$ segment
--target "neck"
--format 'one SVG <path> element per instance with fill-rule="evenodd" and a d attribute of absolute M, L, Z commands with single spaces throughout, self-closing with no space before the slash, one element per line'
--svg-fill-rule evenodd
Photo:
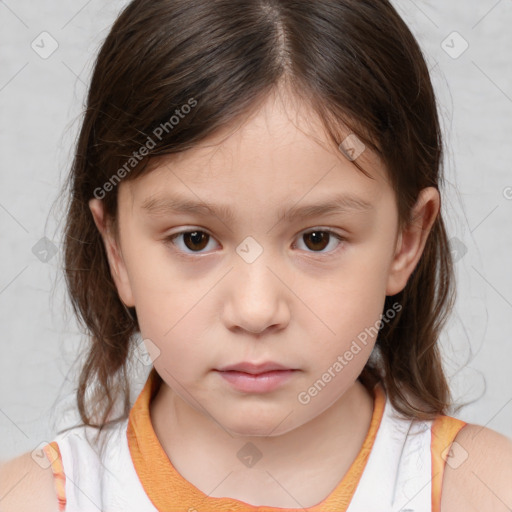
<path fill-rule="evenodd" d="M 279 436 L 236 436 L 226 431 L 212 418 L 193 408 L 163 382 L 150 405 L 150 411 L 153 427 L 161 445 L 175 468 L 183 477 L 204 493 L 214 497 L 228 496 L 251 504 L 294 508 L 299 501 L 304 506 L 312 506 L 321 501 L 333 490 L 347 472 L 360 450 L 369 428 L 373 410 L 373 396 L 358 380 L 334 403 L 312 420 Z M 244 456 L 247 464 L 240 463 Z"/>

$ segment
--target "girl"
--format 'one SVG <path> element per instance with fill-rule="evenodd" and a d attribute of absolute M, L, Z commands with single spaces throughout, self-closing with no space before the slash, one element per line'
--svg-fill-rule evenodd
<path fill-rule="evenodd" d="M 432 84 L 419 45 L 391 5 L 386 0 L 133 0 L 121 13 L 98 54 L 69 182 L 70 201 L 65 234 L 66 278 L 74 309 L 90 333 L 90 347 L 80 377 L 76 400 L 83 424 L 61 432 L 41 449 L 11 462 L 3 469 L 6 493 L 26 474 L 30 475 L 3 499 L 4 510 L 33 510 L 28 495 L 37 496 L 37 510 L 84 511 L 260 511 L 295 510 L 368 512 L 405 511 L 509 510 L 512 505 L 512 443 L 491 430 L 448 416 L 452 406 L 437 341 L 454 301 L 452 260 L 441 209 L 443 147 Z M 151 365 L 146 383 L 132 407 L 130 397 L 131 363 Z"/>

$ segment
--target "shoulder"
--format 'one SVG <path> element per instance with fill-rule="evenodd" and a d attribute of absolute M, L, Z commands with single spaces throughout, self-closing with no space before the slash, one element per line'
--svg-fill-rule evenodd
<path fill-rule="evenodd" d="M 441 503 L 441 512 L 447 511 L 452 512 L 464 511 L 509 512 L 512 508 L 512 440 L 493 430 L 479 425 L 468 424 L 459 431 L 453 442 L 451 453 L 453 457 L 447 459 L 443 479 L 443 489 Z"/>
<path fill-rule="evenodd" d="M 32 458 L 32 452 L 27 452 L 13 459 L 0 462 L 0 496 L 2 512 L 56 512 L 58 508 L 58 501 L 51 467 L 44 468 Z"/>

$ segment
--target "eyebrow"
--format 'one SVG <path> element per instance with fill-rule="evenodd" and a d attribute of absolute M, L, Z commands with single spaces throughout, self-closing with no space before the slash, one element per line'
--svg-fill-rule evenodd
<path fill-rule="evenodd" d="M 147 214 L 155 216 L 176 213 L 194 214 L 205 217 L 214 216 L 232 224 L 236 216 L 229 205 L 221 204 L 217 205 L 198 201 L 175 195 L 163 197 L 150 196 L 143 201 L 141 207 Z M 340 194 L 328 198 L 321 203 L 301 205 L 297 204 L 279 209 L 277 215 L 278 221 L 290 221 L 331 214 L 358 212 L 363 212 L 375 209 L 374 205 L 362 198 L 352 194 Z"/>

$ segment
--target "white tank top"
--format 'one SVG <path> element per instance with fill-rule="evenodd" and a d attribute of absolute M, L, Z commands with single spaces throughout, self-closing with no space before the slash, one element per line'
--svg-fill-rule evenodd
<path fill-rule="evenodd" d="M 52 464 L 61 511 L 73 512 L 171 512 L 157 509 L 143 487 L 132 458 L 127 437 L 128 418 L 107 432 L 108 438 L 102 458 L 97 454 L 98 450 L 92 442 L 96 429 L 84 426 L 59 434 L 42 449 Z M 422 422 L 403 419 L 397 415 L 387 396 L 382 416 L 368 460 L 347 508 L 343 512 L 430 512 L 439 510 L 440 493 L 432 503 L 433 490 L 432 449 L 434 444 L 432 426 L 440 424 L 437 420 Z M 445 439 L 440 438 L 437 447 L 449 449 L 455 435 L 466 423 L 447 416 L 440 416 L 446 420 L 443 427 L 437 430 Z M 264 506 L 247 506 L 249 511 L 290 511 L 295 509 L 275 508 Z M 183 504 L 183 512 L 204 512 L 220 508 L 209 508 L 206 500 L 203 511 Z M 58 452 L 51 448 L 58 446 Z"/>

